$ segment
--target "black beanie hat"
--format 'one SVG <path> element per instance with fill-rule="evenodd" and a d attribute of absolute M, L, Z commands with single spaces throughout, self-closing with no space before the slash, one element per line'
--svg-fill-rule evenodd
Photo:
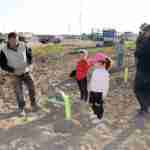
<path fill-rule="evenodd" d="M 10 32 L 8 35 L 8 39 L 12 38 L 16 38 L 17 36 L 18 35 L 14 32 Z"/>
<path fill-rule="evenodd" d="M 143 28 L 143 32 L 150 32 L 150 25 L 149 24 Z"/>

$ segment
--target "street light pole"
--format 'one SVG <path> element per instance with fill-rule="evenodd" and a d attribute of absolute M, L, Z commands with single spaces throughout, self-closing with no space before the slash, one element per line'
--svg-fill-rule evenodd
<path fill-rule="evenodd" d="M 83 16 L 82 12 L 83 4 L 83 0 L 80 0 L 80 22 L 79 20 L 80 26 L 80 38 L 82 34 L 82 14 Z"/>

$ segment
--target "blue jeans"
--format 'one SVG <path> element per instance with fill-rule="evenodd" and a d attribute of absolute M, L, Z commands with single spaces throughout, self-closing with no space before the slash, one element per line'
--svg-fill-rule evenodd
<path fill-rule="evenodd" d="M 118 67 L 122 67 L 123 66 L 124 58 L 124 54 L 121 54 L 121 53 L 117 55 L 117 65 Z"/>

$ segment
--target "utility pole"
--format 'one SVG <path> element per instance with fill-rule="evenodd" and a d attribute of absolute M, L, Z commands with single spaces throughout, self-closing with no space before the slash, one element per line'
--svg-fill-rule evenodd
<path fill-rule="evenodd" d="M 83 4 L 83 0 L 80 0 L 80 15 L 79 19 L 80 29 L 80 37 L 82 34 L 82 16 L 83 16 L 82 12 Z"/>
<path fill-rule="evenodd" d="M 71 34 L 71 24 L 68 24 L 68 34 Z"/>

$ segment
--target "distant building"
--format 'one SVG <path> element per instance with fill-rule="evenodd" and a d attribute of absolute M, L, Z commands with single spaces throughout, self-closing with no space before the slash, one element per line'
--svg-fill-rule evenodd
<path fill-rule="evenodd" d="M 19 32 L 18 35 L 21 41 L 26 41 L 27 42 L 31 41 L 32 37 L 33 37 L 33 33 L 27 32 Z"/>
<path fill-rule="evenodd" d="M 62 35 L 64 39 L 81 39 L 81 35 L 69 35 L 65 34 L 67 35 Z"/>
<path fill-rule="evenodd" d="M 19 32 L 18 34 L 19 36 L 32 37 L 33 35 L 33 33 L 27 32 Z"/>
<path fill-rule="evenodd" d="M 104 45 L 106 45 L 110 46 L 114 44 L 116 40 L 117 36 L 117 31 L 114 29 L 103 29 L 103 33 Z"/>
<path fill-rule="evenodd" d="M 124 32 L 123 36 L 125 40 L 132 41 L 136 41 L 136 40 L 138 36 L 137 34 L 130 32 Z"/>
<path fill-rule="evenodd" d="M 7 37 L 3 34 L 1 34 L 0 37 L 0 43 L 2 43 L 6 41 Z"/>

